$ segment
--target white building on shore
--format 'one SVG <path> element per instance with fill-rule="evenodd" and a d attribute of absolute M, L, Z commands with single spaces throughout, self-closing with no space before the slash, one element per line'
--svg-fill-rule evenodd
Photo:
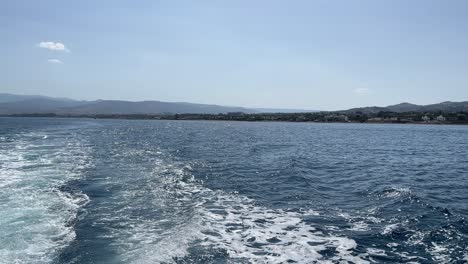
<path fill-rule="evenodd" d="M 436 117 L 436 120 L 441 122 L 446 121 L 446 118 L 444 116 L 440 115 Z"/>

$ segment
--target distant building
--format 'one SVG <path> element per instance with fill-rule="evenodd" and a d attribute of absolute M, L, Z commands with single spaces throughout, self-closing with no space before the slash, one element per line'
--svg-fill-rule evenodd
<path fill-rule="evenodd" d="M 429 122 L 431 120 L 430 117 L 429 117 L 426 115 L 422 117 L 422 121 L 427 122 Z"/>
<path fill-rule="evenodd" d="M 444 116 L 440 115 L 436 117 L 436 120 L 441 122 L 446 121 L 446 118 Z"/>

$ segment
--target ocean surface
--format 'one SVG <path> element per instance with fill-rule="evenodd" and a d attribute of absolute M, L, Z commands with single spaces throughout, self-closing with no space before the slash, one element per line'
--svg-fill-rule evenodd
<path fill-rule="evenodd" d="M 329 263 L 468 263 L 468 126 L 339 124 L 247 122 L 97 120 L 88 119 L 0 118 L 0 263 Z"/>

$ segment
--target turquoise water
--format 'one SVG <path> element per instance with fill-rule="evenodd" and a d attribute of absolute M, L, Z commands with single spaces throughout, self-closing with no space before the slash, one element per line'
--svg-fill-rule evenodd
<path fill-rule="evenodd" d="M 468 261 L 468 127 L 460 126 L 274 123 L 101 120 L 29 118 L 0 118 L 0 263 L 323 263 L 463 263 Z"/>

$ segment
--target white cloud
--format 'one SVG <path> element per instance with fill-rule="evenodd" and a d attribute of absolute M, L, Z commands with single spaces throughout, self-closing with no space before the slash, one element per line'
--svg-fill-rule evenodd
<path fill-rule="evenodd" d="M 354 90 L 354 93 L 359 95 L 363 95 L 371 93 L 371 90 L 367 88 L 358 88 Z"/>
<path fill-rule="evenodd" d="M 64 51 L 69 52 L 69 51 L 65 46 L 63 43 L 59 42 L 40 42 L 38 45 L 38 47 L 47 49 L 55 51 Z"/>
<path fill-rule="evenodd" d="M 57 59 L 48 59 L 47 61 L 48 63 L 57 64 L 63 64 L 63 62 L 61 60 Z"/>

